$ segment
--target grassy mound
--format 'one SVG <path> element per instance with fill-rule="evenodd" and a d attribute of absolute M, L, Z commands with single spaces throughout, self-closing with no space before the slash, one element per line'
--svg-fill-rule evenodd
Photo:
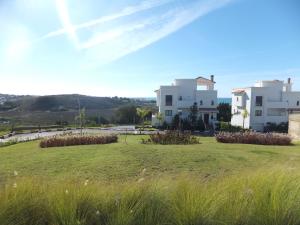
<path fill-rule="evenodd" d="M 153 225 L 164 224 L 187 225 L 193 224 L 200 225 L 242 224 L 247 225 L 295 225 L 300 223 L 300 172 L 292 173 L 286 168 L 284 171 L 247 173 L 212 181 L 191 179 L 191 180 L 182 179 L 177 181 L 162 180 L 154 182 L 146 182 L 142 180 L 125 184 L 107 184 L 92 183 L 87 180 L 80 183 L 45 183 L 32 180 L 15 180 L 0 189 L 0 225 L 7 225 L 128 225 Z"/>

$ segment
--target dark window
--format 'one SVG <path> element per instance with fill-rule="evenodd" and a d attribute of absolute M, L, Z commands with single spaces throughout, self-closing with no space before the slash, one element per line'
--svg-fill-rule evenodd
<path fill-rule="evenodd" d="M 166 95 L 165 100 L 166 100 L 165 105 L 168 106 L 172 106 L 172 95 Z"/>
<path fill-rule="evenodd" d="M 179 101 L 182 101 L 182 96 L 179 96 Z"/>
<path fill-rule="evenodd" d="M 256 110 L 255 112 L 255 116 L 262 116 L 262 110 Z"/>
<path fill-rule="evenodd" d="M 263 97 L 261 96 L 256 96 L 256 106 L 262 106 L 263 102 Z"/>
<path fill-rule="evenodd" d="M 214 118 L 213 114 L 212 116 L 211 114 L 211 120 L 215 119 Z"/>
<path fill-rule="evenodd" d="M 236 99 L 237 103 L 239 100 L 238 96 Z"/>
<path fill-rule="evenodd" d="M 172 110 L 165 110 L 165 116 L 172 116 Z"/>
<path fill-rule="evenodd" d="M 201 99 L 200 101 L 200 105 L 203 105 L 203 101 Z"/>
<path fill-rule="evenodd" d="M 297 106 L 299 106 L 300 102 L 298 100 L 297 102 Z"/>
<path fill-rule="evenodd" d="M 211 102 L 212 107 L 214 104 L 215 104 L 213 99 Z"/>

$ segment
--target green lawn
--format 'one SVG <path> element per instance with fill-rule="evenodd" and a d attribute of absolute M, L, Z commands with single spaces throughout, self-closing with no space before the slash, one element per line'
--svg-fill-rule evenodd
<path fill-rule="evenodd" d="M 300 219 L 300 147 L 299 143 L 289 147 L 222 144 L 216 142 L 214 138 L 200 138 L 202 144 L 182 146 L 140 145 L 141 136 L 128 136 L 128 144 L 124 144 L 124 136 L 120 136 L 119 143 L 114 144 L 43 149 L 38 148 L 38 141 L 19 144 L 0 148 L 0 225 L 134 225 L 247 225 L 300 225 Z"/>
<path fill-rule="evenodd" d="M 158 145 L 146 145 L 140 144 L 141 136 L 128 136 L 128 144 L 125 144 L 123 135 L 121 136 L 118 144 L 98 145 L 52 148 L 44 149 L 39 148 L 38 141 L 19 144 L 0 148 L 0 180 L 4 181 L 13 177 L 14 171 L 17 171 L 19 177 L 33 177 L 52 179 L 87 179 L 97 181 L 130 181 L 138 179 L 142 170 L 146 168 L 145 179 L 184 176 L 187 174 L 197 177 L 214 178 L 221 176 L 259 169 L 277 168 L 282 166 L 286 167 L 295 168 L 300 167 L 300 145 L 296 144 L 292 146 L 264 146 L 232 144 L 225 144 L 217 143 L 214 138 L 200 138 L 201 144 L 184 146 L 182 145 L 177 146 L 171 145 L 166 146 Z"/>

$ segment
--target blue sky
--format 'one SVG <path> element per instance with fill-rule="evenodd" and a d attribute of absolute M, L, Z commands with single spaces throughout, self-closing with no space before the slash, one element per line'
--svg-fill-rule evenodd
<path fill-rule="evenodd" d="M 290 76 L 294 83 L 294 89 L 300 89 L 300 0 L 129 0 L 118 1 L 94 0 L 0 0 L 0 93 L 21 94 L 33 94 L 37 95 L 74 93 L 101 96 L 151 97 L 159 86 L 169 84 L 176 78 L 192 78 L 214 74 L 220 98 L 229 96 L 232 88 L 252 85 L 258 79 L 278 79 L 285 80 Z"/>

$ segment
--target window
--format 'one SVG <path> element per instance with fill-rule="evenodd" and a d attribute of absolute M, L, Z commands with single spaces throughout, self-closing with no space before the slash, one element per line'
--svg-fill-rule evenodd
<path fill-rule="evenodd" d="M 165 116 L 172 116 L 172 110 L 165 110 Z"/>
<path fill-rule="evenodd" d="M 255 116 L 262 116 L 262 110 L 255 110 Z"/>
<path fill-rule="evenodd" d="M 165 98 L 166 102 L 165 103 L 166 106 L 172 106 L 172 95 L 166 95 Z"/>
<path fill-rule="evenodd" d="M 239 97 L 237 97 L 236 99 L 237 103 L 239 101 Z"/>
<path fill-rule="evenodd" d="M 262 106 L 263 102 L 263 97 L 261 96 L 256 96 L 256 106 Z"/>
<path fill-rule="evenodd" d="M 211 114 L 211 120 L 215 119 L 214 118 L 213 114 Z"/>
<path fill-rule="evenodd" d="M 300 104 L 299 100 L 298 102 L 297 100 L 297 106 L 299 106 Z"/>
<path fill-rule="evenodd" d="M 200 105 L 203 105 L 203 101 L 201 99 L 200 101 Z"/>
<path fill-rule="evenodd" d="M 182 96 L 179 96 L 179 101 L 182 101 Z"/>
<path fill-rule="evenodd" d="M 211 102 L 212 107 L 214 104 L 215 104 L 213 99 Z"/>

